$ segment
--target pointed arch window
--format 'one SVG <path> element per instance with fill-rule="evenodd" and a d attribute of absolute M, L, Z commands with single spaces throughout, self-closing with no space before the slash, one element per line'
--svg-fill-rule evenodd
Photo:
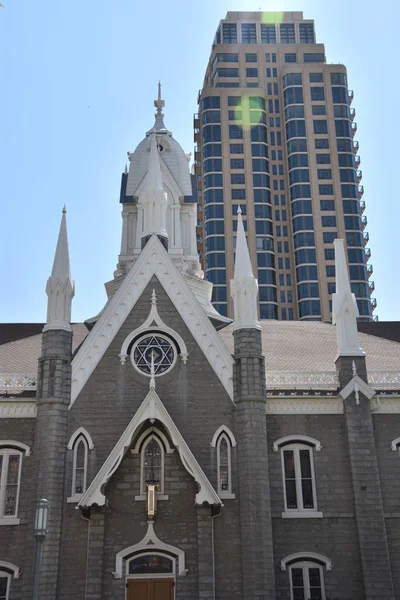
<path fill-rule="evenodd" d="M 142 447 L 141 454 L 141 493 L 142 495 L 146 494 L 148 484 L 154 484 L 159 495 L 164 493 L 164 447 L 157 435 L 151 434 L 145 441 Z"/>
<path fill-rule="evenodd" d="M 232 492 L 232 447 L 236 446 L 236 441 L 231 431 L 225 426 L 221 426 L 214 435 L 211 445 L 217 448 L 217 476 L 218 480 L 217 484 L 218 488 L 217 491 L 220 498 L 233 499 L 236 497 Z"/>
<path fill-rule="evenodd" d="M 87 489 L 88 453 L 93 447 L 93 443 L 89 434 L 82 428 L 81 428 L 72 435 L 67 448 L 73 451 L 72 468 L 72 478 L 71 495 L 68 499 L 68 502 L 78 502 Z"/>

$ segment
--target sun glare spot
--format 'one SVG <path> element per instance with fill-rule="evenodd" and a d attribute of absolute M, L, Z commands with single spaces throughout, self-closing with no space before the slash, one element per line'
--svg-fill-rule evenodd
<path fill-rule="evenodd" d="M 269 12 L 263 12 L 261 18 L 261 23 L 266 24 L 278 24 L 282 22 L 283 20 L 284 12 L 282 11 L 276 11 L 272 12 L 268 11 Z"/>

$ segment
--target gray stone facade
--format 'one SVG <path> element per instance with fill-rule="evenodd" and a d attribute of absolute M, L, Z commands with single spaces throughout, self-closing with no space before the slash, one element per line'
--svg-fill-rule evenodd
<path fill-rule="evenodd" d="M 352 393 L 343 403 L 343 414 L 265 414 L 266 390 L 260 331 L 252 330 L 235 331 L 234 403 L 158 280 L 154 276 L 99 362 L 74 404 L 68 410 L 71 350 L 70 334 L 56 330 L 44 333 L 42 357 L 40 361 L 36 419 L 0 419 L 0 440 L 15 440 L 29 446 L 32 454 L 23 457 L 17 525 L 0 524 L 0 561 L 20 567 L 21 575 L 10 580 L 9 600 L 31 600 L 35 551 L 33 528 L 35 502 L 40 496 L 48 497 L 51 503 L 50 531 L 44 545 L 40 599 L 126 600 L 125 561 L 121 577 L 115 577 L 117 553 L 142 541 L 148 529 L 145 500 L 134 499 L 140 495 L 140 454 L 133 454 L 129 448 L 105 488 L 106 505 L 80 509 L 70 500 L 72 493 L 73 450 L 66 447 L 71 437 L 80 426 L 90 434 L 94 447 L 88 451 L 87 484 L 93 480 L 148 393 L 150 379 L 136 371 L 128 361 L 122 366 L 119 356 L 124 339 L 148 318 L 152 291 L 156 291 L 158 312 L 163 321 L 186 341 L 189 357 L 186 364 L 179 359 L 169 373 L 156 379 L 156 392 L 208 480 L 218 492 L 218 449 L 210 444 L 216 431 L 223 424 L 234 434 L 238 446 L 231 447 L 232 491 L 235 497 L 222 499 L 222 506 L 196 506 L 198 487 L 176 450 L 164 456 L 164 499 L 158 501 L 154 531 L 160 541 L 185 553 L 186 574 L 176 574 L 175 600 L 291 600 L 290 564 L 281 569 L 281 561 L 292 555 L 322 566 L 325 600 L 400 600 L 400 455 L 391 449 L 391 442 L 400 436 L 400 414 L 372 414 L 369 401 L 360 393 L 360 405 Z M 288 436 L 306 436 L 321 442 L 321 449 L 312 446 L 319 518 L 285 518 L 281 449 L 273 449 L 274 442 Z M 341 390 L 352 378 L 352 357 L 337 361 Z M 364 358 L 356 361 L 359 376 L 366 381 Z M 317 556 L 327 557 L 329 564 L 319 563 Z M 155 423 L 168 437 L 170 433 L 159 423 Z"/>

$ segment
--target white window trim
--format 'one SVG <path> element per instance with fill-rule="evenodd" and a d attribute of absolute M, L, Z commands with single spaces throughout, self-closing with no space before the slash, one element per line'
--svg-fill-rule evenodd
<path fill-rule="evenodd" d="M 176 450 L 171 446 L 167 437 L 161 430 L 154 426 L 152 426 L 144 431 L 139 437 L 136 442 L 134 447 L 130 450 L 132 454 L 140 454 L 142 442 L 148 437 L 150 433 L 155 433 L 155 435 L 159 437 L 164 444 L 165 448 L 167 454 L 171 454 Z"/>
<path fill-rule="evenodd" d="M 290 591 L 291 596 L 291 600 L 293 600 L 293 594 L 292 571 L 293 568 L 302 568 L 303 572 L 304 593 L 305 598 L 310 598 L 310 587 L 308 569 L 311 568 L 318 568 L 320 572 L 321 584 L 321 590 L 322 600 L 326 600 L 326 599 L 323 568 L 321 564 L 311 561 L 303 560 L 303 561 L 290 564 L 289 569 Z"/>
<path fill-rule="evenodd" d="M 232 447 L 236 447 L 237 443 L 235 437 L 229 428 L 225 425 L 221 425 L 216 431 L 212 439 L 211 444 L 212 447 L 216 447 L 217 445 L 218 440 L 221 433 L 225 433 L 228 437 L 230 441 L 230 443 Z"/>
<path fill-rule="evenodd" d="M 164 473 L 165 451 L 161 436 L 158 435 L 158 432 L 153 431 L 148 436 L 149 430 L 146 430 L 145 435 L 143 435 L 143 439 L 146 438 L 140 450 L 140 495 L 135 496 L 135 501 L 146 501 L 146 490 L 144 482 L 144 459 L 145 449 L 152 439 L 155 439 L 159 445 L 161 449 L 161 490 L 157 494 L 157 500 L 169 500 L 169 495 L 164 494 Z"/>
<path fill-rule="evenodd" d="M 13 442 L 0 442 L 0 453 L 3 457 L 3 466 L 0 478 L 0 526 L 5 525 L 16 525 L 20 524 L 20 518 L 18 518 L 18 512 L 22 469 L 23 459 L 23 450 L 19 449 L 18 446 L 22 446 L 28 456 L 29 447 L 18 442 Z M 6 474 L 8 474 L 8 458 L 10 454 L 16 454 L 20 456 L 16 502 L 16 511 L 15 515 L 5 516 L 4 513 L 4 507 L 6 487 Z M 12 444 L 12 447 L 6 444 Z"/>
<path fill-rule="evenodd" d="M 280 570 L 286 571 L 288 567 L 293 563 L 305 561 L 312 562 L 323 563 L 327 571 L 331 571 L 333 569 L 333 565 L 331 560 L 325 556 L 317 553 L 311 552 L 299 552 L 289 555 L 280 561 Z"/>
<path fill-rule="evenodd" d="M 81 435 L 83 435 L 86 439 L 89 451 L 90 450 L 94 449 L 94 444 L 92 439 L 89 433 L 85 428 L 81 427 L 80 427 L 72 434 L 68 443 L 67 448 L 70 450 L 72 450 L 74 446 L 76 439 Z"/>
<path fill-rule="evenodd" d="M 2 570 L 1 565 L 0 568 L 0 576 L 1 578 L 6 577 L 7 579 L 7 584 L 6 591 L 5 600 L 8 600 L 10 591 L 11 583 L 12 576 L 10 572 Z"/>
<path fill-rule="evenodd" d="M 235 495 L 232 491 L 232 449 L 231 440 L 227 433 L 223 432 L 219 436 L 216 446 L 217 450 L 217 474 L 218 478 L 217 485 L 218 483 L 217 493 L 221 499 L 235 499 Z M 223 439 L 225 441 L 227 446 L 228 460 L 228 490 L 221 490 L 220 473 L 220 445 Z"/>
<path fill-rule="evenodd" d="M 167 578 L 175 580 L 176 568 L 176 558 L 173 556 L 164 552 L 156 550 L 152 551 L 150 547 L 148 550 L 137 553 L 133 555 L 126 559 L 125 563 L 126 567 L 126 578 L 127 582 L 130 580 L 154 578 Z M 129 574 L 129 564 L 131 561 L 146 555 L 153 555 L 165 557 L 169 559 L 172 563 L 172 571 L 168 573 L 141 574 L 133 575 L 135 574 Z"/>
<path fill-rule="evenodd" d="M 391 442 L 391 447 L 392 451 L 400 451 L 400 437 L 399 437 L 395 439 Z"/>
<path fill-rule="evenodd" d="M 313 447 L 317 451 L 321 450 L 322 446 L 319 440 L 305 435 L 294 435 L 292 436 L 286 436 L 274 442 L 273 447 L 274 451 L 281 450 L 281 466 L 283 486 L 284 504 L 285 509 L 281 515 L 283 519 L 306 518 L 323 518 L 323 513 L 318 510 L 314 462 Z M 294 450 L 296 482 L 296 493 L 298 501 L 302 500 L 301 477 L 301 471 L 299 461 L 299 449 L 306 449 L 310 451 L 310 463 L 312 479 L 312 490 L 314 502 L 314 509 L 306 509 L 301 506 L 295 509 L 291 509 L 287 508 L 286 488 L 284 461 L 283 450 Z"/>
<path fill-rule="evenodd" d="M 6 595 L 5 600 L 9 599 L 10 590 L 11 586 L 11 580 L 19 578 L 21 573 L 19 567 L 11 563 L 3 561 L 0 561 L 0 577 L 7 577 L 7 584 Z"/>
<path fill-rule="evenodd" d="M 126 548 L 117 553 L 115 559 L 115 570 L 112 574 L 115 579 L 123 578 L 123 562 L 137 552 L 147 553 L 151 553 L 155 552 L 159 553 L 164 551 L 166 553 L 175 556 L 177 560 L 178 574 L 180 576 L 185 576 L 189 570 L 185 568 L 185 552 L 181 549 L 162 542 L 157 536 L 154 531 L 154 523 L 149 520 L 146 534 L 142 540 L 136 544 Z"/>
<path fill-rule="evenodd" d="M 298 442 L 307 445 L 315 447 L 316 451 L 320 451 L 322 448 L 321 442 L 318 440 L 312 437 L 300 434 L 301 435 L 292 435 L 283 437 L 274 442 L 273 447 L 274 452 L 278 452 L 281 446 Z"/>
<path fill-rule="evenodd" d="M 73 451 L 72 480 L 71 489 L 71 496 L 67 498 L 67 503 L 77 503 L 81 499 L 87 488 L 87 474 L 88 454 L 90 447 L 89 442 L 85 434 L 87 432 L 81 427 L 71 438 L 67 448 L 74 450 Z M 83 492 L 80 494 L 74 493 L 76 481 L 76 471 L 77 451 L 80 443 L 83 443 L 84 447 L 84 465 Z M 93 448 L 93 443 L 90 437 L 90 442 Z M 70 448 L 70 445 L 72 438 L 73 440 Z"/>

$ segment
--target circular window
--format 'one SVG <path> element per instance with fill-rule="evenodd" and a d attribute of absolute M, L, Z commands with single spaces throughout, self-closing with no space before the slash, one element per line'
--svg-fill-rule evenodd
<path fill-rule="evenodd" d="M 165 336 L 158 334 L 145 334 L 134 343 L 131 353 L 131 358 L 133 366 L 138 370 L 143 373 L 150 376 L 152 368 L 152 361 L 154 366 L 154 373 L 156 376 L 164 374 L 174 366 L 177 355 L 176 349 L 172 341 Z"/>

